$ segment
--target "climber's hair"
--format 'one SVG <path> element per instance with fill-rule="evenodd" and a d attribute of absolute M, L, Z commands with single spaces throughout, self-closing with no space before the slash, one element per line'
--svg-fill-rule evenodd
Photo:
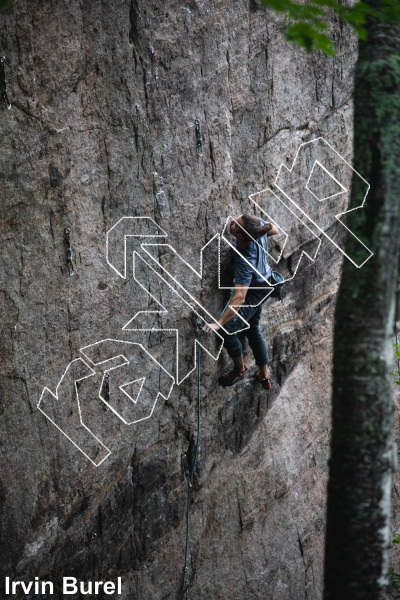
<path fill-rule="evenodd" d="M 243 237 L 246 241 L 250 241 L 253 239 L 258 239 L 268 233 L 272 229 L 273 225 L 270 223 L 266 223 L 265 225 L 261 225 L 260 219 L 255 216 L 247 214 L 242 214 L 243 226 L 241 233 Z"/>

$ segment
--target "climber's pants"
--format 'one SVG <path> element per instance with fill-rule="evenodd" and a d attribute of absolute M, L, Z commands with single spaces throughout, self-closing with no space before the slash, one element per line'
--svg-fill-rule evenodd
<path fill-rule="evenodd" d="M 269 361 L 267 349 L 259 327 L 259 323 L 262 309 L 262 303 L 252 308 L 247 306 L 240 308 L 239 313 L 249 324 L 251 328 L 245 329 L 246 325 L 237 315 L 223 326 L 230 333 L 225 333 L 222 328 L 217 331 L 224 339 L 224 345 L 228 352 L 230 358 L 236 358 L 242 355 L 243 351 L 241 343 L 236 332 L 240 331 L 244 329 L 243 333 L 245 334 L 254 355 L 255 361 L 258 366 L 266 365 Z M 245 304 L 256 304 L 260 302 L 265 295 L 265 290 L 249 290 L 246 295 Z"/>

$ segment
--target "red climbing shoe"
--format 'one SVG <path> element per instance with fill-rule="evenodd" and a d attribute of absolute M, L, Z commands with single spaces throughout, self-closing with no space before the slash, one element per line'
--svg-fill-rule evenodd
<path fill-rule="evenodd" d="M 236 367 L 231 371 L 224 375 L 219 378 L 218 383 L 224 387 L 233 385 L 244 379 L 245 372 L 247 371 L 247 367 L 245 364 L 243 370 Z"/>
<path fill-rule="evenodd" d="M 257 379 L 261 384 L 264 389 L 268 391 L 269 390 L 272 388 L 271 382 L 269 377 L 262 379 L 260 379 L 260 373 L 258 370 L 256 373 L 256 377 Z"/>

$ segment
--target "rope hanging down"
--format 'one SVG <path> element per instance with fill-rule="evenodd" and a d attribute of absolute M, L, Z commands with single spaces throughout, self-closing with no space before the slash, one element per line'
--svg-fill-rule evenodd
<path fill-rule="evenodd" d="M 0 59 L 0 92 L 3 100 L 7 109 L 11 109 L 11 104 L 8 97 L 7 88 L 7 81 L 5 75 L 5 71 L 4 64 L 6 59 L 5 56 L 1 56 Z"/>
<path fill-rule="evenodd" d="M 197 394 L 198 398 L 197 417 L 197 434 L 196 443 L 191 452 L 190 444 L 187 454 L 182 454 L 182 461 L 185 474 L 188 482 L 187 493 L 186 518 L 185 556 L 182 577 L 182 583 L 180 593 L 179 600 L 188 600 L 189 580 L 187 562 L 189 531 L 189 515 L 193 477 L 195 472 L 199 447 L 200 431 L 201 394 L 200 390 L 201 358 L 202 320 L 196 316 L 196 322 L 197 326 L 200 331 L 199 339 L 197 365 Z M 229 299 L 222 312 L 221 315 L 225 312 L 234 294 L 234 290 L 232 290 Z"/>
<path fill-rule="evenodd" d="M 74 275 L 74 269 L 72 261 L 72 251 L 70 241 L 70 228 L 65 228 L 64 231 L 64 238 L 66 249 L 66 262 L 70 276 Z"/>
<path fill-rule="evenodd" d="M 193 477 L 195 472 L 199 447 L 200 429 L 200 405 L 201 407 L 200 381 L 201 345 L 198 345 L 197 372 L 197 389 L 198 402 L 197 417 L 197 435 L 196 442 L 191 452 L 190 445 L 187 454 L 182 454 L 182 461 L 187 480 L 187 495 L 186 518 L 185 556 L 182 577 L 182 583 L 180 593 L 180 600 L 189 600 L 188 596 L 189 582 L 187 562 L 189 531 L 189 516 L 192 486 L 193 482 Z M 199 343 L 201 343 L 202 334 L 200 329 Z"/>

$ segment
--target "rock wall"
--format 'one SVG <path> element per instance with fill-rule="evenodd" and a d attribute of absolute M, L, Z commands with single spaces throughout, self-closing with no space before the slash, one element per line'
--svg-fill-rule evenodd
<path fill-rule="evenodd" d="M 252 0 L 129 1 L 15 0 L 12 12 L 0 16 L 0 52 L 5 55 L 11 111 L 1 107 L 0 199 L 2 207 L 1 297 L 3 306 L 1 416 L 1 578 L 60 580 L 64 574 L 86 580 L 123 578 L 123 598 L 166 599 L 178 597 L 184 557 L 187 487 L 181 457 L 193 444 L 197 423 L 197 373 L 175 387 L 167 400 L 159 398 L 151 418 L 127 427 L 98 400 L 93 425 L 103 432 L 112 454 L 97 468 L 36 409 L 44 387 L 54 392 L 68 364 L 79 357 L 81 348 L 105 338 L 139 340 L 121 327 L 138 311 L 149 307 L 147 295 L 131 278 L 121 279 L 106 261 L 106 232 L 124 216 L 149 216 L 168 233 L 168 240 L 191 264 L 198 265 L 200 249 L 222 228 L 227 216 L 253 211 L 249 195 L 270 187 L 282 162 L 291 163 L 299 145 L 321 135 L 351 162 L 352 77 L 357 45 L 353 34 L 340 23 L 332 24 L 338 56 L 309 55 L 284 41 L 284 21 Z M 284 302 L 266 301 L 262 323 L 272 360 L 273 391 L 266 394 L 249 379 L 226 391 L 217 386 L 218 375 L 229 364 L 224 351 L 217 363 L 204 352 L 201 361 L 201 449 L 192 494 L 188 561 L 191 597 L 227 599 L 316 600 L 322 597 L 323 533 L 329 433 L 329 395 L 333 308 L 342 258 L 336 247 L 324 241 L 314 263 L 303 259 L 294 280 L 286 285 Z M 176 350 L 174 336 L 146 334 L 140 340 L 158 356 L 171 361 Z M 202 298 L 216 309 L 224 306 L 223 292 L 205 285 Z M 176 307 L 176 322 L 182 336 L 193 331 L 193 317 Z M 69 226 L 75 275 L 68 276 L 63 235 Z M 284 257 L 287 269 L 304 246 L 298 241 Z M 199 119 L 203 140 L 202 156 L 196 152 L 195 119 Z M 88 388 L 81 384 L 83 415 L 91 407 Z M 333 236 L 342 236 L 333 220 L 326 225 Z M 245 358 L 254 373 L 253 357 L 249 352 Z"/>

